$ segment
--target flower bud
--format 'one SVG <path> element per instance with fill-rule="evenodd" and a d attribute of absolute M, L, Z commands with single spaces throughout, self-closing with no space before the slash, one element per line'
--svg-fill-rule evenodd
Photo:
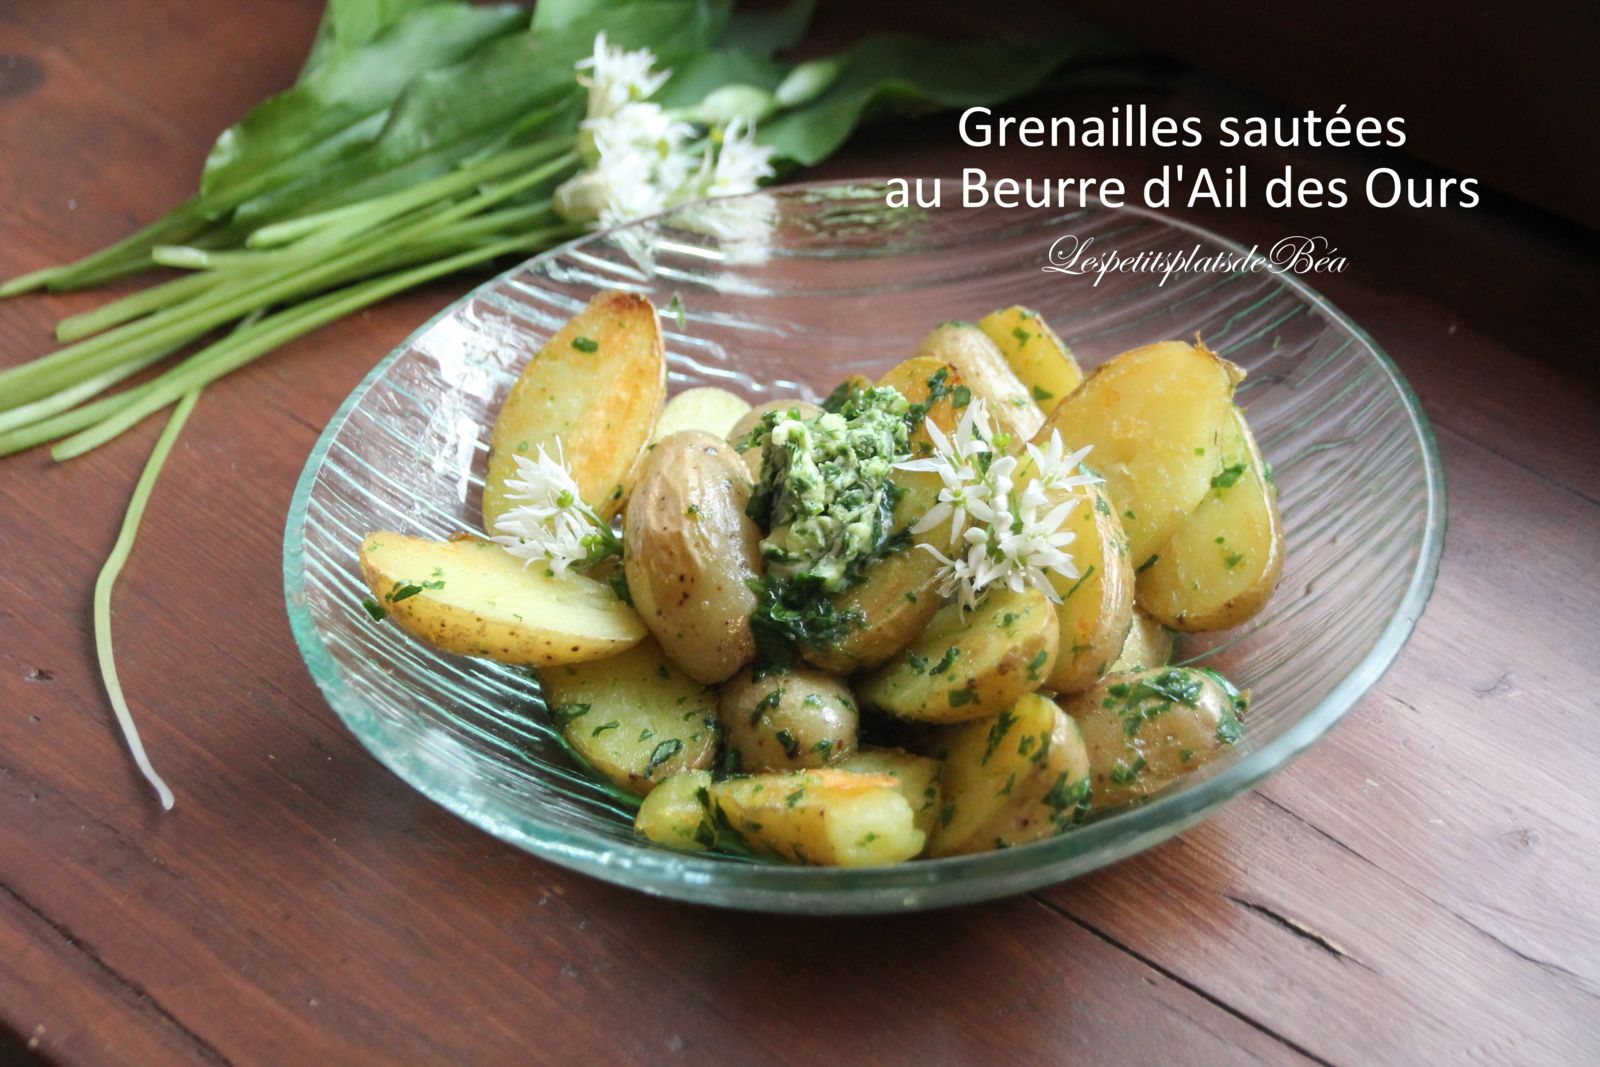
<path fill-rule="evenodd" d="M 772 111 L 774 98 L 770 93 L 756 86 L 745 84 L 730 84 L 717 89 L 704 98 L 697 109 L 697 116 L 701 122 L 714 126 L 723 126 L 735 120 L 743 120 L 749 123 L 757 122 Z"/>
<path fill-rule="evenodd" d="M 792 108 L 813 101 L 833 85 L 844 66 L 843 59 L 836 57 L 807 61 L 795 67 L 777 88 L 774 95 L 777 105 L 782 108 Z"/>

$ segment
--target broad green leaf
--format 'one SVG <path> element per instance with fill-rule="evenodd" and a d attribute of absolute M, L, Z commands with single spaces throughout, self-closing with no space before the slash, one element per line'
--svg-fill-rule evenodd
<path fill-rule="evenodd" d="M 727 30 L 719 42 L 719 46 L 769 56 L 794 47 L 802 40 L 810 25 L 816 8 L 816 0 L 793 0 L 777 10 L 738 11 L 731 17 Z"/>
<path fill-rule="evenodd" d="M 758 140 L 775 148 L 779 159 L 790 164 L 815 165 L 836 150 L 860 124 L 907 106 L 963 107 L 993 103 L 1029 92 L 1065 63 L 1090 61 L 1125 54 L 1125 47 L 1110 37 L 1081 32 L 1070 39 L 940 41 L 900 36 L 866 37 L 839 54 L 846 62 L 834 85 L 812 102 L 767 121 L 758 132 Z"/>
<path fill-rule="evenodd" d="M 722 48 L 692 57 L 673 68 L 673 76 L 654 98 L 667 108 L 685 108 L 694 106 L 715 90 L 727 85 L 740 84 L 754 85 L 770 91 L 780 83 L 786 71 L 782 65 L 771 59 L 753 52 Z"/>
<path fill-rule="evenodd" d="M 361 150 L 240 205 L 235 219 L 252 228 L 273 220 L 354 201 L 441 174 L 461 160 L 504 138 L 504 131 L 528 114 L 567 98 L 582 99 L 573 68 L 576 61 L 592 51 L 594 35 L 602 28 L 619 48 L 651 47 L 665 67 L 690 58 L 710 46 L 726 22 L 727 0 L 636 0 L 552 31 L 517 34 L 492 42 L 458 65 L 419 74 L 396 103 L 379 138 Z M 553 120 L 539 132 L 575 129 L 582 110 L 574 108 L 563 120 Z"/>
<path fill-rule="evenodd" d="M 442 0 L 328 0 L 317 33 L 298 80 L 302 82 L 336 55 L 349 52 L 371 41 L 394 26 L 414 10 Z M 459 7 L 463 0 L 447 0 Z"/>
<path fill-rule="evenodd" d="M 202 196 L 219 195 L 281 161 L 296 157 L 332 135 L 391 105 L 418 73 L 453 64 L 477 51 L 485 42 L 523 26 L 527 12 L 512 3 L 485 7 L 438 4 L 417 9 L 376 39 L 347 53 L 334 55 L 305 81 L 255 107 L 245 119 L 221 135 L 207 160 L 201 182 Z"/>

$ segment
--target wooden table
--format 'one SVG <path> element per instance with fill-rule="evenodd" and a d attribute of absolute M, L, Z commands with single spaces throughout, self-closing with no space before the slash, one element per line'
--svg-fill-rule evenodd
<path fill-rule="evenodd" d="M 123 753 L 92 666 L 88 593 L 157 426 L 61 467 L 34 453 L 0 466 L 0 1021 L 0 1061 L 24 1045 L 64 1063 L 855 1062 L 1241 1063 L 1583 1063 L 1600 1059 L 1600 623 L 1600 424 L 1592 350 L 1600 266 L 1593 234 L 1493 199 L 1475 211 L 1189 213 L 1246 242 L 1323 232 L 1350 255 L 1351 268 L 1318 284 L 1399 360 L 1436 424 L 1451 486 L 1449 543 L 1434 599 L 1402 659 L 1335 732 L 1300 761 L 1199 829 L 1112 869 L 1023 897 L 930 915 L 868 920 L 779 919 L 664 903 L 577 876 L 506 847 L 421 799 L 366 755 L 325 706 L 288 638 L 280 582 L 281 528 L 292 486 L 324 421 L 373 361 L 470 284 L 462 278 L 387 304 L 297 343 L 206 392 L 156 494 L 116 606 L 121 669 L 152 754 L 179 794 L 176 812 L 161 814 Z M 107 243 L 187 193 L 213 134 L 296 71 L 320 4 L 53 1 L 0 7 L 0 275 L 59 261 Z M 826 175 L 949 173 L 968 162 L 1002 173 L 1148 174 L 1155 157 L 1137 153 L 958 152 L 948 116 L 869 131 L 820 172 Z M 101 296 L 33 297 L 0 305 L 0 363 L 43 352 L 52 322 Z M 1250 103 L 1193 76 L 1171 93 L 1136 97 L 1212 115 Z M 1090 114 L 1127 93 L 1044 97 L 1025 110 Z M 1354 173 L 1371 161 L 1309 153 L 1248 160 Z"/>

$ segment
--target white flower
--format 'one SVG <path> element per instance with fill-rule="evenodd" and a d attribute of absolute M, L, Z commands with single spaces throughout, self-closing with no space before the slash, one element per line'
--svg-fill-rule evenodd
<path fill-rule="evenodd" d="M 743 119 L 735 119 L 711 135 L 712 144 L 705 157 L 705 167 L 693 195 L 699 197 L 731 196 L 754 191 L 762 181 L 775 176 L 771 162 L 776 149 L 756 143 L 754 125 Z"/>
<path fill-rule="evenodd" d="M 534 459 L 514 454 L 518 474 L 506 482 L 508 500 L 520 502 L 496 520 L 493 540 L 526 564 L 544 560 L 556 576 L 563 576 L 570 566 L 595 560 L 592 546 L 613 547 L 616 536 L 582 500 L 578 487 L 562 455 L 560 439 L 556 440 L 556 456 L 552 458 L 541 444 Z"/>
<path fill-rule="evenodd" d="M 934 455 L 897 464 L 900 469 L 936 472 L 943 483 L 937 502 L 911 529 L 920 534 L 951 519 L 951 538 L 960 551 L 953 559 L 928 543 L 921 546 L 941 562 L 941 595 L 957 597 L 965 609 L 972 609 L 989 586 L 999 583 L 1018 593 L 1031 586 L 1058 603 L 1060 599 L 1051 581 L 1052 574 L 1074 581 L 1081 576 L 1068 549 L 1076 534 L 1064 528 L 1081 495 L 1073 491 L 1098 481 L 1080 468 L 1089 447 L 1067 455 L 1058 431 L 1044 448 L 1028 444 L 1029 465 L 1024 466 L 1016 455 L 995 454 L 993 429 L 981 398 L 971 399 L 952 441 L 930 420 L 923 424 L 935 446 Z"/>
<path fill-rule="evenodd" d="M 649 98 L 671 77 L 671 70 L 653 71 L 656 58 L 648 49 L 630 51 L 609 47 L 604 30 L 596 34 L 593 56 L 577 61 L 578 81 L 589 90 L 587 114 L 591 120 L 612 115 L 629 103 Z"/>

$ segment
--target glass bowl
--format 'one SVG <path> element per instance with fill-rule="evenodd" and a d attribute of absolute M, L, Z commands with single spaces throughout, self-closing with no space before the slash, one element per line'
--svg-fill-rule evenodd
<path fill-rule="evenodd" d="M 1131 257 L 1141 250 L 1242 254 L 1229 240 L 1137 209 L 887 209 L 879 183 L 812 183 L 722 203 L 718 217 L 670 215 L 577 240 L 497 276 L 440 314 L 377 365 L 338 411 L 311 454 L 294 496 L 286 529 L 285 576 L 289 621 L 311 673 L 338 715 L 380 761 L 418 790 L 476 826 L 548 860 L 637 890 L 715 905 L 783 912 L 889 912 L 972 902 L 1070 878 L 1147 848 L 1193 825 L 1280 768 L 1328 730 L 1379 679 L 1409 636 L 1432 589 L 1445 531 L 1444 486 L 1435 441 L 1414 393 L 1391 361 L 1360 330 L 1290 272 L 1110 273 L 1100 279 L 1044 270 L 1064 234 Z M 868 869 L 806 868 L 660 850 L 632 834 L 632 807 L 569 761 L 528 671 L 438 653 L 364 613 L 356 549 L 367 530 L 390 529 L 437 537 L 477 526 L 488 433 L 503 395 L 540 344 L 600 289 L 639 290 L 662 308 L 673 390 L 714 383 L 756 401 L 795 394 L 816 400 L 852 371 L 875 375 L 907 356 L 934 325 L 1018 303 L 1040 310 L 1088 368 L 1141 343 L 1196 336 L 1250 372 L 1239 393 L 1278 482 L 1289 551 L 1280 587 L 1266 610 L 1240 630 L 1187 641 L 1181 655 L 1214 665 L 1255 694 L 1244 738 L 1230 753 L 1142 805 L 1107 814 L 1053 840 L 986 854 Z M 946 182 L 944 202 L 959 203 L 958 190 Z"/>

